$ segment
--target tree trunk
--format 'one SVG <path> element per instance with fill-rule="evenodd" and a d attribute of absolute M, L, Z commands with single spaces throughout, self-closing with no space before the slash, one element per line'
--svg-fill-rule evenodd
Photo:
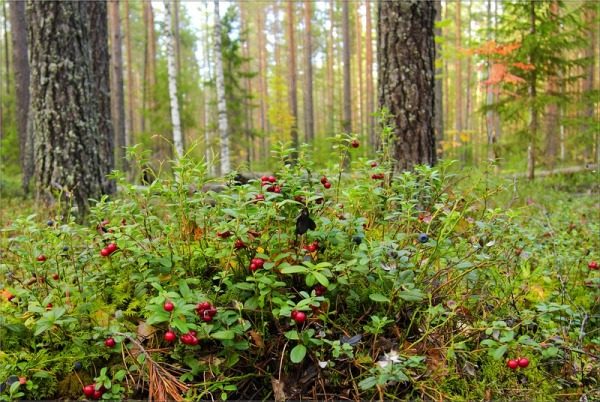
<path fill-rule="evenodd" d="M 396 126 L 394 144 L 395 171 L 407 170 L 418 164 L 432 165 L 436 162 L 434 126 L 434 88 L 435 84 L 434 69 L 435 54 L 434 31 L 435 8 L 433 2 L 379 2 L 378 7 L 378 28 L 379 104 L 391 112 Z"/>
<path fill-rule="evenodd" d="M 211 106 L 213 102 L 212 97 L 212 89 L 210 83 L 213 79 L 212 63 L 210 37 L 211 39 L 209 24 L 209 6 L 208 2 L 205 2 L 205 15 L 204 25 L 206 30 L 203 36 L 204 38 L 204 69 L 207 75 L 204 81 L 205 83 L 203 88 L 204 102 L 204 112 L 205 120 L 204 131 L 205 153 L 205 159 L 210 169 L 210 173 L 214 175 L 216 173 L 213 155 L 213 122 L 211 118 L 213 115 Z"/>
<path fill-rule="evenodd" d="M 19 140 L 20 160 L 22 175 L 22 187 L 26 195 L 29 190 L 29 183 L 33 173 L 33 146 L 32 133 L 28 125 L 29 116 L 28 118 L 30 95 L 29 97 L 30 73 L 28 57 L 27 24 L 25 12 L 25 2 L 13 0 L 9 2 L 13 57 L 13 69 L 15 76 L 16 111 L 17 127 Z"/>
<path fill-rule="evenodd" d="M 171 11 L 172 3 L 168 0 L 164 0 L 165 12 L 165 16 L 166 32 L 167 36 L 166 41 L 167 63 L 168 73 L 168 82 L 172 130 L 173 143 L 177 159 L 182 157 L 184 153 L 183 140 L 182 135 L 178 100 L 177 93 L 177 80 L 176 57 L 175 51 L 176 49 L 176 42 L 172 24 Z"/>
<path fill-rule="evenodd" d="M 491 107 L 494 103 L 494 93 L 492 85 L 488 85 L 486 89 L 486 104 L 487 108 L 485 120 L 486 124 L 487 139 L 488 161 L 496 162 L 497 157 L 496 150 L 498 117 L 497 113 L 492 110 Z M 487 42 L 491 41 L 491 34 L 492 30 L 491 23 L 492 18 L 491 3 L 492 0 L 487 0 Z M 491 72 L 491 62 L 488 56 L 486 63 L 487 65 L 487 79 L 489 79 Z"/>
<path fill-rule="evenodd" d="M 290 112 L 293 119 L 291 130 L 292 147 L 298 151 L 299 141 L 298 143 L 297 121 L 298 117 L 297 104 L 297 91 L 296 68 L 295 32 L 294 11 L 294 7 L 295 3 L 292 1 L 287 2 L 288 32 L 289 59 L 288 63 L 289 73 L 289 92 Z"/>
<path fill-rule="evenodd" d="M 180 19 L 179 15 L 180 11 L 180 0 L 173 0 L 173 16 L 172 29 L 175 40 L 175 44 L 176 76 L 181 78 L 181 52 L 180 29 Z"/>
<path fill-rule="evenodd" d="M 304 102 L 305 108 L 304 112 L 305 124 L 305 138 L 306 142 L 312 142 L 314 139 L 314 122 L 313 99 L 313 83 L 312 60 L 312 39 L 311 20 L 312 16 L 311 5 L 311 1 L 304 1 L 305 49 L 304 47 L 305 65 L 305 77 L 304 81 L 305 87 L 304 92 Z"/>
<path fill-rule="evenodd" d="M 142 124 L 142 131 L 152 132 L 152 128 L 149 121 L 144 114 L 148 113 L 153 114 L 155 107 L 154 96 L 154 92 L 156 84 L 156 40 L 154 26 L 154 17 L 151 1 L 143 1 L 143 8 L 145 31 L 144 73 L 143 103 Z M 155 152 L 160 153 L 160 147 L 155 144 Z"/>
<path fill-rule="evenodd" d="M 372 150 L 375 150 L 377 146 L 377 139 L 375 135 L 375 122 L 373 114 L 374 112 L 374 100 L 373 75 L 373 61 L 372 38 L 372 25 L 371 4 L 371 0 L 366 0 L 365 4 L 366 8 L 366 86 L 366 103 L 367 126 L 369 141 Z"/>
<path fill-rule="evenodd" d="M 111 56 L 110 62 L 111 66 L 110 82 L 111 102 L 111 112 L 112 124 L 115 135 L 116 161 L 116 167 L 124 171 L 128 171 L 125 149 L 126 145 L 125 136 L 125 113 L 123 87 L 123 67 L 122 48 L 121 25 L 118 0 L 112 0 L 107 3 L 108 11 L 108 22 L 110 34 Z"/>
<path fill-rule="evenodd" d="M 529 141 L 527 153 L 527 176 L 529 180 L 533 180 L 535 176 L 535 151 L 538 127 L 538 111 L 536 103 L 537 93 L 537 70 L 534 69 L 531 74 L 530 83 L 529 81 L 530 108 L 531 118 L 529 130 Z M 536 17 L 535 0 L 530 0 L 530 33 L 534 36 L 536 33 Z M 537 65 L 537 60 L 533 57 L 533 53 L 530 53 L 530 64 Z"/>
<path fill-rule="evenodd" d="M 268 147 L 267 139 L 269 130 L 268 111 L 268 92 L 267 69 L 267 54 L 265 34 L 265 22 L 263 13 L 259 12 L 257 15 L 257 28 L 259 52 L 258 58 L 259 64 L 259 92 L 260 112 L 261 132 L 262 136 L 261 141 L 261 145 L 262 157 L 266 159 L 268 156 Z"/>
<path fill-rule="evenodd" d="M 463 101 L 462 70 L 462 58 L 460 54 L 461 48 L 461 34 L 462 36 L 461 27 L 461 0 L 455 2 L 456 7 L 455 14 L 455 30 L 456 28 L 455 43 L 456 70 L 455 72 L 456 76 L 455 91 L 455 125 L 454 146 L 462 143 L 461 136 L 463 129 Z"/>
<path fill-rule="evenodd" d="M 328 103 L 327 107 L 328 113 L 328 135 L 333 135 L 335 132 L 335 89 L 334 66 L 334 44 L 333 33 L 335 29 L 334 22 L 334 6 L 335 8 L 334 0 L 330 0 L 329 5 L 329 28 L 327 36 L 327 85 L 328 93 L 327 97 Z"/>
<path fill-rule="evenodd" d="M 227 175 L 231 170 L 230 165 L 229 138 L 227 112 L 223 66 L 222 52 L 221 47 L 221 24 L 219 12 L 219 2 L 216 0 L 214 2 L 215 11 L 214 30 L 214 49 L 215 59 L 216 79 L 218 118 L 218 125 L 220 136 L 220 175 Z"/>
<path fill-rule="evenodd" d="M 38 199 L 50 204 L 58 194 L 78 207 L 78 212 L 81 216 L 89 209 L 89 198 L 99 199 L 102 194 L 110 193 L 115 188 L 105 177 L 113 168 L 112 147 L 113 134 L 110 120 L 109 81 L 106 4 L 102 2 L 50 2 L 28 1 L 28 36 L 30 47 L 31 87 L 31 104 L 30 114 L 33 122 L 35 160 L 35 171 Z"/>
<path fill-rule="evenodd" d="M 435 76 L 435 96 L 434 103 L 435 101 L 434 116 L 434 126 L 436 141 L 437 145 L 443 141 L 444 135 L 443 104 L 443 72 L 442 70 L 443 62 L 441 58 L 441 42 L 436 42 L 435 47 L 438 63 L 436 63 Z M 440 22 L 442 19 L 442 9 L 441 0 L 435 0 L 434 5 L 436 13 L 436 22 Z M 441 39 L 442 37 L 442 29 L 439 27 L 435 27 L 434 32 L 435 36 Z M 439 148 L 439 154 L 441 154 L 441 148 Z"/>
<path fill-rule="evenodd" d="M 5 66 L 4 66 L 6 89 L 6 94 L 10 96 L 10 85 L 7 84 L 10 82 L 10 67 L 9 52 L 10 54 L 9 47 L 10 47 L 8 37 L 8 31 L 7 22 L 8 20 L 6 7 L 6 3 L 4 0 L 2 4 L 3 10 L 3 20 L 4 42 L 4 58 Z"/>
<path fill-rule="evenodd" d="M 342 19 L 343 53 L 343 107 L 342 130 L 347 133 L 352 133 L 351 99 L 351 80 L 350 57 L 349 7 L 348 0 L 342 0 Z"/>
<path fill-rule="evenodd" d="M 594 146 L 595 150 L 593 157 L 598 164 L 600 157 L 600 146 L 599 148 L 600 135 L 597 130 L 598 124 L 598 118 L 594 119 L 595 108 L 594 103 L 589 97 L 594 89 L 594 77 L 596 69 L 596 54 L 598 43 L 598 26 L 596 20 L 596 4 L 589 4 L 585 14 L 585 19 L 587 24 L 588 44 L 585 49 L 584 57 L 589 61 L 585 68 L 582 89 L 583 95 L 587 97 L 588 101 L 586 101 L 583 110 L 583 119 L 584 123 L 582 129 L 585 133 L 589 132 L 595 136 Z M 595 97 L 597 102 L 598 96 Z M 596 128 L 594 131 L 594 125 Z"/>
<path fill-rule="evenodd" d="M 546 162 L 549 168 L 552 170 L 554 169 L 559 146 L 559 107 L 555 100 L 554 102 L 548 104 L 546 108 L 545 119 L 546 147 L 545 152 Z M 559 95 L 559 85 L 557 72 L 549 72 L 546 87 L 546 95 L 556 99 Z M 554 20 L 558 18 L 559 9 L 558 0 L 553 0 L 550 5 L 550 18 Z M 561 51 L 557 49 L 557 54 Z"/>
<path fill-rule="evenodd" d="M 133 65 L 131 40 L 130 13 L 130 6 L 129 4 L 130 0 L 125 0 L 125 13 L 126 45 L 127 67 L 127 104 L 128 118 L 126 119 L 127 123 L 127 129 L 125 137 L 125 144 L 128 148 L 132 143 L 135 129 L 134 101 Z"/>
<path fill-rule="evenodd" d="M 359 9 L 357 6 L 356 11 L 355 25 L 356 27 L 356 49 L 355 51 L 356 55 L 357 77 L 355 95 L 358 101 L 356 111 L 356 123 L 357 121 L 356 131 L 361 138 L 363 134 L 364 105 L 363 78 L 362 64 L 363 60 L 362 51 L 363 46 L 362 41 L 362 23 Z"/>

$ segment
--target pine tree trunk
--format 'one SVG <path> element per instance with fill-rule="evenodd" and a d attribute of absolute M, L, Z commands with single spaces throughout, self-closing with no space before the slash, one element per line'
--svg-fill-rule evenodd
<path fill-rule="evenodd" d="M 349 0 L 342 0 L 342 25 L 343 47 L 343 107 L 342 130 L 347 133 L 351 133 L 352 131 L 351 94 L 351 80 L 350 57 L 350 51 L 349 12 Z"/>
<path fill-rule="evenodd" d="M 589 99 L 594 88 L 594 78 L 597 67 L 596 60 L 596 53 L 598 45 L 598 26 L 596 20 L 596 4 L 589 4 L 585 14 L 585 19 L 587 24 L 588 46 L 586 46 L 584 56 L 589 61 L 585 68 L 582 89 L 583 95 Z M 583 133 L 591 132 L 595 137 L 594 145 L 595 151 L 593 157 L 597 164 L 600 159 L 600 135 L 598 132 L 598 116 L 594 119 L 595 110 L 594 103 L 591 99 L 586 101 L 583 110 L 583 119 L 584 123 L 582 129 Z M 597 94 L 595 99 L 598 100 Z"/>
<path fill-rule="evenodd" d="M 28 38 L 30 46 L 31 92 L 30 117 L 33 121 L 35 160 L 35 173 L 38 199 L 46 203 L 54 202 L 56 194 L 77 206 L 79 214 L 83 214 L 89 209 L 89 198 L 99 199 L 101 195 L 114 191 L 114 185 L 106 179 L 106 174 L 113 170 L 112 147 L 113 132 L 110 122 L 109 80 L 106 3 L 100 2 L 50 2 L 28 1 Z"/>
<path fill-rule="evenodd" d="M 204 131 L 205 159 L 207 164 L 208 164 L 211 174 L 215 175 L 215 165 L 213 159 L 213 122 L 211 118 L 214 114 L 211 109 L 212 101 L 212 89 L 210 83 L 213 79 L 212 63 L 210 37 L 211 39 L 209 24 L 209 6 L 208 2 L 205 2 L 205 16 L 204 25 L 206 30 L 203 36 L 204 38 L 204 69 L 207 75 L 205 79 L 205 84 L 203 88 L 204 106 L 204 114 L 205 118 Z"/>
<path fill-rule="evenodd" d="M 535 176 L 535 151 L 538 127 L 538 111 L 536 103 L 537 93 L 537 70 L 533 69 L 529 83 L 530 109 L 531 119 L 529 129 L 529 142 L 527 152 L 527 176 L 529 180 L 533 180 Z M 535 36 L 536 30 L 536 17 L 535 0 L 530 0 L 530 33 Z M 537 65 L 536 61 L 532 55 L 530 55 L 530 64 Z"/>
<path fill-rule="evenodd" d="M 166 32 L 167 35 L 166 42 L 168 77 L 168 82 L 172 130 L 173 143 L 177 159 L 182 157 L 184 153 L 183 139 L 181 129 L 181 125 L 177 92 L 177 80 L 176 57 L 175 51 L 176 49 L 176 40 L 173 31 L 171 12 L 171 7 L 172 3 L 168 0 L 164 0 Z"/>
<path fill-rule="evenodd" d="M 230 164 L 229 138 L 225 89 L 221 43 L 221 22 L 219 12 L 219 2 L 216 0 L 214 2 L 215 11 L 214 30 L 214 49 L 216 77 L 217 100 L 218 116 L 218 125 L 220 136 L 220 174 L 225 175 L 229 173 L 231 169 Z"/>
<path fill-rule="evenodd" d="M 154 25 L 154 16 L 151 1 L 143 1 L 143 10 L 145 30 L 144 75 L 143 100 L 142 127 L 142 131 L 148 132 L 152 132 L 152 127 L 150 123 L 152 119 L 148 119 L 145 115 L 147 113 L 154 114 L 155 107 L 154 94 L 156 83 L 156 41 Z M 154 147 L 157 154 L 161 154 L 160 146 L 155 144 Z"/>
<path fill-rule="evenodd" d="M 329 28 L 327 36 L 327 85 L 328 93 L 327 97 L 328 123 L 328 135 L 332 136 L 335 132 L 335 94 L 334 61 L 334 44 L 333 33 L 335 29 L 334 22 L 334 0 L 330 0 L 329 5 Z"/>
<path fill-rule="evenodd" d="M 559 147 L 559 108 L 556 102 L 547 104 L 545 116 L 545 124 L 546 142 L 545 157 L 547 165 L 551 170 L 554 169 Z M 546 90 L 546 95 L 548 95 L 555 98 L 559 96 L 559 88 L 558 75 L 554 72 L 550 72 L 547 77 Z M 558 18 L 559 10 L 558 0 L 553 0 L 550 5 L 550 18 L 554 20 Z"/>
<path fill-rule="evenodd" d="M 29 183 L 33 174 L 33 146 L 32 133 L 28 125 L 29 101 L 30 103 L 29 89 L 30 79 L 29 75 L 30 71 L 28 57 L 27 28 L 27 24 L 25 12 L 25 2 L 13 0 L 9 2 L 13 57 L 12 59 L 15 78 L 16 110 L 17 128 L 19 140 L 20 159 L 20 163 L 22 175 L 22 187 L 26 195 L 29 190 Z"/>
<path fill-rule="evenodd" d="M 363 72 L 362 67 L 363 58 L 362 53 L 362 25 L 360 12 L 357 6 L 355 22 L 356 30 L 356 45 L 355 49 L 357 72 L 356 88 L 355 95 L 357 99 L 356 118 L 357 125 L 355 130 L 362 139 L 364 123 L 363 125 L 364 111 Z"/>
<path fill-rule="evenodd" d="M 462 61 L 460 53 L 462 44 L 461 43 L 462 36 L 461 27 L 461 0 L 455 2 L 456 9 L 455 12 L 455 27 L 456 31 L 455 40 L 455 48 L 456 46 L 455 55 L 456 59 L 455 61 L 456 65 L 455 76 L 456 81 L 455 86 L 456 89 L 455 94 L 455 125 L 454 146 L 455 146 L 461 143 L 461 136 L 463 129 L 463 100 L 462 69 Z"/>
<path fill-rule="evenodd" d="M 268 158 L 269 152 L 268 134 L 270 130 L 268 116 L 268 91 L 267 68 L 267 54 L 265 34 L 265 18 L 262 13 L 258 13 L 257 18 L 257 26 L 259 46 L 259 75 L 260 91 L 260 112 L 262 137 L 261 142 L 262 158 Z"/>
<path fill-rule="evenodd" d="M 434 31 L 435 8 L 433 2 L 379 2 L 378 7 L 378 27 L 379 103 L 381 107 L 386 107 L 392 114 L 395 125 L 394 154 L 396 172 L 410 169 L 417 164 L 433 165 L 436 161 L 434 126 L 434 88 L 435 84 L 434 69 L 435 54 Z"/>
<path fill-rule="evenodd" d="M 486 123 L 487 141 L 488 157 L 488 161 L 496 161 L 497 158 L 496 151 L 497 134 L 496 129 L 498 117 L 494 111 L 491 108 L 494 102 L 494 94 L 492 86 L 488 85 L 486 89 L 486 105 L 488 108 L 485 119 Z M 492 17 L 491 6 L 491 0 L 487 0 L 487 37 L 488 43 L 491 39 L 491 21 Z M 489 79 L 491 72 L 491 62 L 489 56 L 486 62 L 487 66 L 487 78 Z"/>
<path fill-rule="evenodd" d="M 2 4 L 3 10 L 3 22 L 4 42 L 5 46 L 4 47 L 4 57 L 5 67 L 4 65 L 5 78 L 4 82 L 6 83 L 6 95 L 10 95 L 10 87 L 8 84 L 10 81 L 10 60 L 9 56 L 10 52 L 9 47 L 10 47 L 8 37 L 8 29 L 7 25 L 8 19 L 7 15 L 8 15 L 6 7 L 6 3 L 4 0 Z"/>
<path fill-rule="evenodd" d="M 295 29 L 294 14 L 294 8 L 295 4 L 292 0 L 287 3 L 287 12 L 288 22 L 287 20 L 288 36 L 289 58 L 288 64 L 289 72 L 288 70 L 289 78 L 289 94 L 290 112 L 293 119 L 291 130 L 292 147 L 298 151 L 299 144 L 297 126 L 298 115 L 297 104 L 297 90 L 296 67 Z"/>
<path fill-rule="evenodd" d="M 436 42 L 436 55 L 439 61 L 439 66 L 436 66 L 435 75 L 435 94 L 434 123 L 434 127 L 436 139 L 436 143 L 439 144 L 443 141 L 444 135 L 443 104 L 443 76 L 441 56 L 441 43 Z M 434 5 L 436 13 L 436 22 L 440 22 L 442 19 L 442 9 L 441 0 L 435 0 Z M 440 27 L 435 27 L 434 32 L 436 37 L 442 39 L 442 31 Z M 439 152 L 441 154 L 441 147 Z"/>
<path fill-rule="evenodd" d="M 312 59 L 312 39 L 311 20 L 312 16 L 311 5 L 311 0 L 304 1 L 304 14 L 305 44 L 304 52 L 305 60 L 305 67 L 304 71 L 305 77 L 304 81 L 305 85 L 304 92 L 304 102 L 305 108 L 304 112 L 305 122 L 305 138 L 306 142 L 312 142 L 314 139 L 314 122 L 313 99 L 313 82 Z"/>
<path fill-rule="evenodd" d="M 112 124 L 115 135 L 116 161 L 116 167 L 124 171 L 128 171 L 125 149 L 126 145 L 125 122 L 125 112 L 123 88 L 123 67 L 122 48 L 121 25 L 118 0 L 112 0 L 107 2 L 108 12 L 108 21 L 110 34 L 111 54 L 110 64 L 111 64 L 110 84 L 111 96 L 111 110 Z"/>
<path fill-rule="evenodd" d="M 125 137 L 125 143 L 128 148 L 133 142 L 133 137 L 135 129 L 134 98 L 133 65 L 131 40 L 130 13 L 130 6 L 129 4 L 130 0 L 125 0 L 125 12 L 126 46 L 127 68 L 127 107 L 128 115 L 126 120 L 127 122 L 127 129 Z"/>
<path fill-rule="evenodd" d="M 375 135 L 375 123 L 373 115 L 374 111 L 374 100 L 373 75 L 373 61 L 372 38 L 372 25 L 371 4 L 371 0 L 366 0 L 365 4 L 366 8 L 366 86 L 366 100 L 367 128 L 370 146 L 373 151 L 377 148 L 377 139 Z"/>

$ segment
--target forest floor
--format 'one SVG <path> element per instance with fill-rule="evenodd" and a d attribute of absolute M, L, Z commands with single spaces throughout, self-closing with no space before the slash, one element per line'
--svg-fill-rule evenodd
<path fill-rule="evenodd" d="M 600 269 L 600 185 L 596 170 L 540 178 L 532 183 L 486 171 L 461 171 L 444 163 L 434 169 L 424 167 L 389 180 L 385 163 L 355 162 L 351 174 L 307 175 L 301 166 L 279 166 L 274 175 L 214 192 L 193 191 L 212 182 L 202 165 L 182 160 L 177 180 L 166 176 L 143 188 L 120 181 L 121 193 L 94 206 L 84 224 L 77 223 L 64 209 L 40 210 L 10 189 L 16 184 L 4 181 L 0 220 L 0 401 L 23 399 L 116 399 L 153 397 L 158 400 L 255 399 L 292 399 L 559 400 L 600 399 Z"/>

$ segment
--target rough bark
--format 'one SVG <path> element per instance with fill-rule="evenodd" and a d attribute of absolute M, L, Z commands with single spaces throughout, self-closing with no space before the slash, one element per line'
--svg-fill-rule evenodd
<path fill-rule="evenodd" d="M 369 141 L 372 150 L 375 150 L 377 146 L 377 139 L 375 135 L 375 122 L 373 114 L 374 112 L 374 97 L 375 99 L 373 84 L 373 61 L 372 38 L 372 25 L 371 4 L 371 0 L 366 0 L 365 4 L 366 8 L 366 86 L 366 104 L 367 126 Z"/>
<path fill-rule="evenodd" d="M 107 28 L 106 4 L 102 2 L 48 2 L 28 1 L 28 38 L 30 46 L 31 88 L 30 116 L 33 122 L 35 161 L 35 175 L 38 199 L 47 203 L 53 202 L 58 194 L 75 205 L 81 215 L 88 211 L 90 198 L 98 199 L 103 194 L 112 192 L 115 185 L 104 177 L 113 167 L 112 150 L 112 129 L 109 118 L 101 118 L 110 115 Z M 95 65 L 102 57 L 106 62 Z"/>
<path fill-rule="evenodd" d="M 434 27 L 435 11 L 434 2 L 408 1 L 399 2 L 379 2 L 378 7 L 378 51 L 379 105 L 389 110 L 394 117 L 395 129 L 394 147 L 395 171 L 409 170 L 416 164 L 433 165 L 436 161 L 434 126 L 434 62 L 435 58 Z"/>
<path fill-rule="evenodd" d="M 596 22 L 596 4 L 590 4 L 586 10 L 585 18 L 587 25 L 588 45 L 585 49 L 584 57 L 589 61 L 585 68 L 582 90 L 584 96 L 588 96 L 594 89 L 594 78 L 597 67 L 596 60 L 596 53 L 598 45 L 598 26 Z M 594 119 L 595 109 L 594 104 L 591 100 L 586 102 L 583 111 L 584 123 L 582 129 L 583 132 L 589 132 L 594 126 L 598 129 L 598 118 L 596 117 L 594 125 Z M 600 159 L 600 135 L 597 130 L 592 132 L 595 137 L 594 145 L 595 149 L 593 157 L 597 163 Z"/>
<path fill-rule="evenodd" d="M 312 39 L 311 20 L 312 16 L 311 1 L 304 1 L 304 24 L 305 34 L 304 51 L 305 61 L 304 76 L 305 74 L 304 82 L 305 86 L 304 91 L 304 106 L 305 134 L 305 139 L 308 143 L 314 140 L 314 122 L 313 99 L 313 82 L 312 59 Z"/>
<path fill-rule="evenodd" d="M 529 180 L 533 180 L 535 176 L 535 151 L 538 127 L 538 110 L 536 105 L 537 91 L 537 70 L 533 69 L 529 82 L 530 112 L 529 138 L 529 142 L 527 152 L 527 176 Z M 536 30 L 536 9 L 535 0 L 530 0 L 530 33 L 535 36 Z M 530 55 L 530 64 L 537 65 L 536 60 Z"/>
<path fill-rule="evenodd" d="M 112 124 L 115 136 L 116 163 L 116 167 L 124 171 L 128 171 L 125 149 L 126 145 L 125 122 L 125 111 L 123 87 L 123 67 L 122 46 L 121 25 L 118 0 L 112 0 L 107 3 L 108 8 L 111 54 L 110 84 L 111 98 L 111 110 Z"/>
<path fill-rule="evenodd" d="M 349 7 L 348 0 L 342 0 L 342 26 L 343 48 L 343 105 L 342 128 L 344 132 L 348 133 L 352 132 L 351 98 L 351 80 L 350 57 Z"/>
<path fill-rule="evenodd" d="M 456 88 L 455 95 L 455 130 L 454 139 L 455 145 L 461 142 L 460 136 L 463 130 L 463 100 L 462 69 L 462 59 L 460 54 L 462 34 L 461 29 L 461 1 L 455 1 L 455 27 L 456 31 L 455 36 L 455 48 L 456 46 L 455 55 L 456 58 L 455 63 L 455 80 L 456 78 L 455 87 Z"/>
<path fill-rule="evenodd" d="M 287 15 L 288 21 L 287 25 L 288 43 L 289 50 L 288 55 L 288 68 L 289 94 L 290 112 L 293 119 L 291 130 L 291 134 L 292 146 L 297 150 L 299 146 L 297 124 L 298 117 L 297 102 L 297 90 L 296 67 L 295 29 L 294 14 L 294 8 L 295 4 L 292 0 L 287 3 Z"/>
<path fill-rule="evenodd" d="M 364 102 L 363 79 L 363 73 L 362 66 L 363 60 L 362 51 L 363 47 L 362 40 L 362 26 L 361 17 L 358 7 L 356 11 L 355 25 L 356 29 L 355 33 L 356 37 L 356 45 L 355 50 L 357 75 L 355 95 L 357 99 L 356 106 L 356 122 L 357 122 L 355 130 L 361 138 L 363 134 Z"/>
<path fill-rule="evenodd" d="M 25 3 L 21 1 L 13 1 L 9 2 L 12 43 L 12 55 L 13 69 L 15 77 L 14 81 L 16 98 L 16 119 L 19 142 L 20 159 L 20 163 L 22 175 L 22 187 L 25 193 L 28 193 L 29 187 L 29 183 L 33 174 L 33 147 L 32 132 L 28 128 L 28 118 L 30 97 L 29 95 L 30 75 L 28 56 L 27 29 L 27 24 L 25 12 Z"/>
<path fill-rule="evenodd" d="M 435 96 L 434 119 L 434 126 L 436 141 L 439 145 L 444 138 L 443 102 L 443 65 L 440 57 L 441 53 L 441 42 L 436 42 L 435 47 L 437 59 L 435 73 Z M 436 14 L 435 19 L 436 23 L 442 21 L 442 9 L 441 0 L 435 0 L 434 5 Z M 442 37 L 442 29 L 439 27 L 435 27 L 434 32 L 435 36 L 441 39 Z M 441 147 L 438 151 L 441 153 Z"/>
<path fill-rule="evenodd" d="M 214 47 L 215 61 L 216 83 L 217 97 L 218 119 L 218 125 L 220 136 L 220 174 L 225 175 L 229 173 L 231 169 L 230 164 L 229 139 L 226 99 L 221 44 L 221 24 L 218 1 L 214 1 L 215 12 L 214 21 Z"/>
<path fill-rule="evenodd" d="M 167 36 L 166 44 L 167 58 L 168 79 L 171 119 L 173 143 L 177 159 L 184 155 L 184 150 L 178 99 L 177 94 L 177 86 L 176 49 L 176 39 L 173 30 L 171 14 L 171 7 L 172 3 L 168 0 L 164 0 L 166 32 Z"/>

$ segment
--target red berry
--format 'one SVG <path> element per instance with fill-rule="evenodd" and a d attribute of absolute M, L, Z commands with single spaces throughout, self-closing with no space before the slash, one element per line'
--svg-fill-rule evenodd
<path fill-rule="evenodd" d="M 209 313 L 209 310 L 203 312 L 201 319 L 205 322 L 209 322 L 212 321 L 213 318 L 212 317 Z"/>
<path fill-rule="evenodd" d="M 291 314 L 291 318 L 294 319 L 295 319 L 296 315 L 297 317 L 298 311 L 296 310 L 292 310 Z"/>
<path fill-rule="evenodd" d="M 60 274 L 57 273 L 53 274 L 52 278 L 54 279 L 52 280 L 59 280 L 59 275 Z"/>
<path fill-rule="evenodd" d="M 253 263 L 251 263 L 249 267 L 249 269 L 253 272 L 254 272 L 260 267 L 257 264 Z"/>
<path fill-rule="evenodd" d="M 229 231 L 226 231 L 222 232 L 217 232 L 217 236 L 223 239 L 225 239 L 231 236 L 231 232 Z"/>
<path fill-rule="evenodd" d="M 174 305 L 171 301 L 166 301 L 163 306 L 164 310 L 168 312 L 172 312 L 173 311 L 175 306 Z"/>
<path fill-rule="evenodd" d="M 191 343 L 192 335 L 191 335 L 188 333 L 181 335 L 180 340 L 181 338 L 181 342 L 187 345 L 189 345 Z"/>
<path fill-rule="evenodd" d="M 106 257 L 110 255 L 110 251 L 106 248 L 103 248 L 100 253 L 102 255 L 100 256 Z"/>
<path fill-rule="evenodd" d="M 25 377 L 19 377 L 19 381 L 20 385 L 25 385 L 27 382 L 27 378 Z"/>
<path fill-rule="evenodd" d="M 588 268 L 592 270 L 598 270 L 599 266 L 598 262 L 594 261 L 590 261 L 588 264 Z"/>
<path fill-rule="evenodd" d="M 519 364 L 517 360 L 511 359 L 509 361 L 508 359 L 507 365 L 510 369 L 514 370 L 518 368 Z"/>
<path fill-rule="evenodd" d="M 90 384 L 83 387 L 83 392 L 86 397 L 92 397 L 94 394 L 95 390 L 95 386 L 94 384 Z"/>
<path fill-rule="evenodd" d="M 324 286 L 319 284 L 320 285 L 316 285 L 314 289 L 317 296 L 321 296 L 325 294 L 327 290 L 328 289 Z"/>
<path fill-rule="evenodd" d="M 47 259 L 47 257 L 43 254 L 40 255 L 35 259 L 40 262 L 45 262 Z"/>
<path fill-rule="evenodd" d="M 164 336 L 164 340 L 169 343 L 171 343 L 175 341 L 177 337 L 175 333 L 172 331 L 170 330 L 166 332 Z"/>
<path fill-rule="evenodd" d="M 523 357 L 522 357 L 518 359 L 518 366 L 522 368 L 524 368 L 528 367 L 529 363 L 529 360 L 527 358 Z"/>
<path fill-rule="evenodd" d="M 203 301 L 205 302 L 198 303 L 197 308 L 197 310 L 201 310 L 202 311 L 207 310 L 211 308 L 211 303 L 207 301 Z"/>
<path fill-rule="evenodd" d="M 268 181 L 268 179 L 269 181 L 268 176 L 263 175 L 261 178 L 261 182 L 263 182 L 263 183 Z"/>
<path fill-rule="evenodd" d="M 48 303 L 46 307 L 46 310 L 51 310 L 53 308 L 53 304 L 52 303 Z"/>
<path fill-rule="evenodd" d="M 274 187 L 273 192 L 277 193 L 281 193 L 281 187 L 277 185 L 275 186 Z"/>
<path fill-rule="evenodd" d="M 322 176 L 322 178 L 320 180 L 321 184 L 323 184 L 324 185 L 327 181 L 328 183 L 328 180 L 326 176 Z"/>
<path fill-rule="evenodd" d="M 330 189 L 331 187 L 331 183 L 329 182 L 327 182 L 323 184 L 326 189 Z"/>
<path fill-rule="evenodd" d="M 375 162 L 371 162 L 370 166 L 373 167 L 373 168 L 378 166 L 378 163 L 374 161 Z"/>
<path fill-rule="evenodd" d="M 97 399 L 96 400 L 101 398 L 102 396 L 102 392 L 99 390 L 95 390 L 93 394 L 93 399 Z"/>
<path fill-rule="evenodd" d="M 104 342 L 105 346 L 110 347 L 108 348 L 113 348 L 116 344 L 115 340 L 111 337 L 112 338 L 107 338 Z"/>
<path fill-rule="evenodd" d="M 314 244 L 310 244 L 307 248 L 308 251 L 311 252 L 311 253 L 316 251 L 318 247 L 318 246 Z"/>
<path fill-rule="evenodd" d="M 217 309 L 213 307 L 209 308 L 211 309 L 206 310 L 205 314 L 207 314 L 211 317 L 214 317 L 217 313 Z"/>
<path fill-rule="evenodd" d="M 269 175 L 268 180 L 271 183 L 275 183 L 276 181 L 276 177 L 274 176 L 270 176 Z"/>
<path fill-rule="evenodd" d="M 106 248 L 108 250 L 109 254 L 111 254 L 116 251 L 118 247 L 116 243 L 112 242 L 107 245 Z"/>
<path fill-rule="evenodd" d="M 264 201 L 265 199 L 265 198 L 264 194 L 256 194 L 255 196 L 255 200 L 258 201 Z"/>
<path fill-rule="evenodd" d="M 354 140 L 351 142 L 351 146 L 354 148 L 358 148 L 360 144 L 358 140 L 354 139 L 356 140 Z"/>
<path fill-rule="evenodd" d="M 246 245 L 241 239 L 237 239 L 234 244 L 235 249 L 240 249 L 246 247 Z"/>
<path fill-rule="evenodd" d="M 292 317 L 294 321 L 298 324 L 300 324 L 304 323 L 306 319 L 306 315 L 304 312 L 300 311 L 298 311 L 294 317 Z"/>

